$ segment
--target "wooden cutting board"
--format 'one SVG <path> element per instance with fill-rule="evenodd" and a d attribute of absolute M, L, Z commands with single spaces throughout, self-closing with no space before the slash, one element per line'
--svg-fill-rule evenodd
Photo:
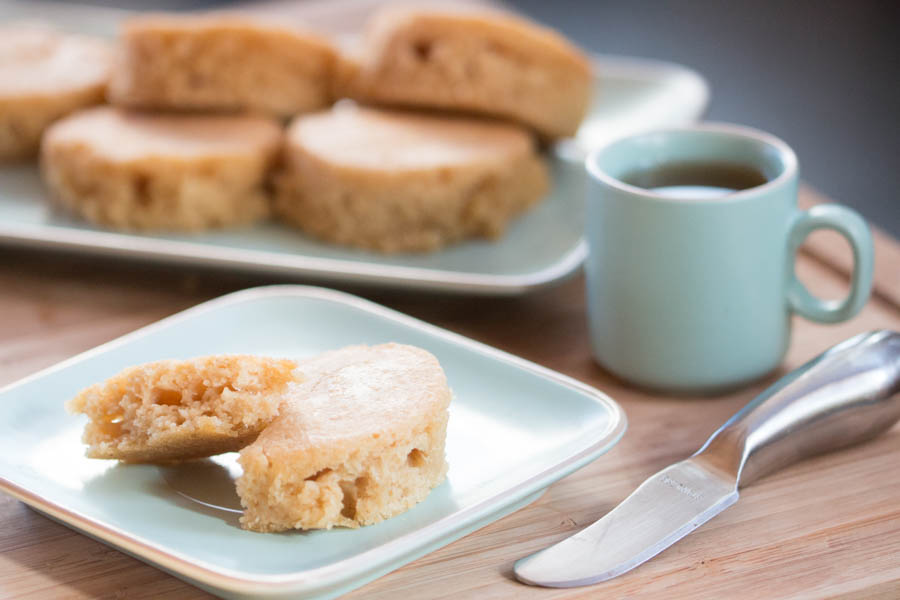
<path fill-rule="evenodd" d="M 581 277 L 559 287 L 519 299 L 481 299 L 364 291 L 366 297 L 578 378 L 610 394 L 624 407 L 631 425 L 622 442 L 607 455 L 551 487 L 538 502 L 414 562 L 348 595 L 355 598 L 625 598 L 674 599 L 719 598 L 900 598 L 900 428 L 895 428 L 874 442 L 790 467 L 743 490 L 740 502 L 650 562 L 619 578 L 594 587 L 564 590 L 530 588 L 514 582 L 510 571 L 514 560 L 557 541 L 600 518 L 654 471 L 692 453 L 718 425 L 767 385 L 777 374 L 736 393 L 713 397 L 665 397 L 636 390 L 610 376 L 591 361 Z M 218 274 L 188 274 L 167 269 L 0 249 L 0 385 L 201 301 L 247 286 L 271 282 Z M 0 493 L 0 598 L 202 598 L 210 596 L 168 575 L 34 513 L 18 502 Z M 866 330 L 889 327 L 900 330 L 900 243 L 877 233 L 875 295 L 860 315 L 847 323 L 826 327 L 797 318 L 790 350 L 782 370 L 792 369 L 840 340 Z M 827 234 L 815 234 L 798 260 L 798 272 L 816 293 L 837 297 L 847 288 L 848 251 Z M 807 188 L 800 201 L 807 204 L 823 199 Z"/>

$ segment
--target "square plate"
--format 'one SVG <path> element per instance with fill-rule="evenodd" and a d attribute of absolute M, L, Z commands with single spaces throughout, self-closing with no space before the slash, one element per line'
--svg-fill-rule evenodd
<path fill-rule="evenodd" d="M 607 452 L 622 437 L 627 423 L 619 406 L 601 392 L 558 373 L 356 297 L 331 290 L 299 286 L 271 286 L 234 293 L 200 305 L 84 353 L 0 390 L 0 488 L 49 516 L 214 593 L 227 597 L 331 597 L 359 586 L 526 505 L 550 484 Z M 402 342 L 424 348 L 438 356 L 454 392 L 447 439 L 448 479 L 412 510 L 379 524 L 357 529 L 266 534 L 244 531 L 238 527 L 231 478 L 239 468 L 227 454 L 180 469 L 150 465 L 119 465 L 115 462 L 84 458 L 80 436 L 86 417 L 67 415 L 62 404 L 85 386 L 111 376 L 126 366 L 164 358 L 180 358 L 213 353 L 250 353 L 300 358 L 348 344 Z M 210 503 L 204 493 L 217 487 L 223 491 Z M 184 468 L 203 470 L 201 478 L 185 473 Z"/>
<path fill-rule="evenodd" d="M 709 95 L 707 84 L 698 74 L 681 66 L 668 63 L 610 56 L 596 56 L 594 102 L 576 138 L 560 144 L 550 156 L 553 189 L 539 205 L 514 220 L 500 241 L 469 240 L 432 253 L 386 255 L 322 243 L 282 224 L 268 222 L 244 228 L 194 234 L 151 234 L 121 233 L 92 226 L 50 207 L 36 166 L 0 166 L 0 243 L 13 246 L 36 247 L 147 260 L 171 264 L 226 268 L 254 273 L 324 281 L 496 295 L 516 295 L 561 282 L 578 270 L 586 255 L 583 228 L 585 174 L 582 165 L 585 152 L 615 137 L 654 127 L 684 125 L 699 119 L 706 107 Z M 112 36 L 119 20 L 133 13 L 119 9 L 38 2 L 0 2 L 0 20 L 47 20 L 64 30 Z"/>

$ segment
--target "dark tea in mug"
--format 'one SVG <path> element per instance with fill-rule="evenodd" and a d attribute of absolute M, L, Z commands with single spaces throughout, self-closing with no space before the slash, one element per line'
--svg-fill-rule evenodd
<path fill-rule="evenodd" d="M 750 166 L 732 163 L 694 162 L 674 162 L 656 166 L 648 169 L 633 171 L 620 178 L 625 183 L 642 188 L 654 193 L 677 199 L 691 199 L 702 200 L 726 196 L 735 192 L 760 186 L 768 181 L 762 172 Z"/>

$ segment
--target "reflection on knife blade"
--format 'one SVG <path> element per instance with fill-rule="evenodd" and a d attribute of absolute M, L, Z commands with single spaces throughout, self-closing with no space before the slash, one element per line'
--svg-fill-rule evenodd
<path fill-rule="evenodd" d="M 688 459 L 661 471 L 644 482 L 624 501 L 597 522 L 566 540 L 517 562 L 515 566 L 516 576 L 525 583 L 550 587 L 569 587 L 601 582 L 627 571 L 655 555 L 735 502 L 739 496 L 735 484 L 707 469 L 697 459 Z"/>
<path fill-rule="evenodd" d="M 808 456 L 865 441 L 892 427 L 900 418 L 900 334 L 885 330 L 859 335 L 835 347 L 779 380 L 725 423 L 694 456 L 666 468 L 649 478 L 618 506 L 590 527 L 540 552 L 517 561 L 513 572 L 524 583 L 550 587 L 572 587 L 601 582 L 623 573 L 648 560 L 738 500 L 738 488 L 763 475 Z"/>

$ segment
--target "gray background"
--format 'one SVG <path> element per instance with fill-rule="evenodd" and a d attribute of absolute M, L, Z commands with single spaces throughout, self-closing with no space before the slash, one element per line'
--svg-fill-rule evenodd
<path fill-rule="evenodd" d="M 831 197 L 856 208 L 873 223 L 900 237 L 900 14 L 900 2 L 864 0 L 658 0 L 650 1 L 506 0 L 518 10 L 561 31 L 590 51 L 671 60 L 694 68 L 707 79 L 713 92 L 708 119 L 746 124 L 772 132 L 789 143 L 799 155 L 802 178 Z"/>

